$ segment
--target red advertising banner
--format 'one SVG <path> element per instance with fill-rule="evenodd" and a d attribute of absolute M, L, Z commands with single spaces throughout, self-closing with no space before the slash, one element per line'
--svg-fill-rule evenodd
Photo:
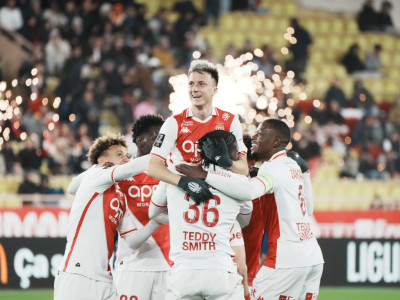
<path fill-rule="evenodd" d="M 312 220 L 312 224 L 315 235 L 319 238 L 384 239 L 400 239 L 400 211 L 385 211 L 370 210 L 366 211 L 315 211 Z M 32 207 L 24 207 L 13 209 L 0 208 L 0 238 L 13 237 L 22 237 L 26 238 L 37 237 L 49 237 L 54 238 L 67 236 L 69 209 L 53 207 L 40 208 Z"/>
<path fill-rule="evenodd" d="M 313 227 L 315 235 L 319 238 L 345 238 L 368 239 L 400 239 L 400 211 L 389 211 L 369 210 L 367 211 L 315 211 L 313 218 Z"/>
<path fill-rule="evenodd" d="M 42 237 L 52 237 L 50 238 L 66 237 L 68 226 L 69 209 L 64 209 L 56 207 L 37 208 L 35 207 L 25 207 L 21 208 L 10 209 L 6 208 L 0 208 L 0 237 L 3 238 L 22 237 L 26 238 L 35 237 L 33 238 Z"/>

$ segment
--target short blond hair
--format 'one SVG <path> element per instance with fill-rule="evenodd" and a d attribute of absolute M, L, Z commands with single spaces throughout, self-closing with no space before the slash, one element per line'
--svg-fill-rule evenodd
<path fill-rule="evenodd" d="M 98 158 L 104 154 L 111 146 L 116 145 L 120 145 L 126 148 L 127 148 L 127 144 L 125 138 L 119 133 L 115 134 L 113 133 L 109 133 L 96 139 L 90 148 L 88 154 L 87 153 L 88 161 L 89 161 L 91 165 L 97 164 L 98 162 Z"/>
<path fill-rule="evenodd" d="M 214 79 L 216 83 L 216 85 L 218 85 L 219 79 L 219 74 L 217 69 L 215 65 L 210 62 L 206 60 L 195 60 L 193 61 L 192 61 L 189 69 L 188 74 L 189 75 L 194 72 L 202 73 L 206 72 L 210 74 Z"/>

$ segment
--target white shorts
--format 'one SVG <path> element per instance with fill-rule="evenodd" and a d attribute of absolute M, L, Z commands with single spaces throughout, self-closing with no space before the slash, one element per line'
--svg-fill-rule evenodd
<path fill-rule="evenodd" d="M 243 286 L 241 282 L 243 278 L 240 275 L 222 270 L 198 270 L 186 270 L 170 271 L 167 278 L 167 292 L 165 300 L 202 300 L 205 298 L 211 300 L 243 300 L 244 296 Z"/>
<path fill-rule="evenodd" d="M 114 284 L 112 282 L 108 282 L 98 281 L 84 276 L 79 274 L 68 273 L 62 272 L 58 272 L 55 278 L 54 287 L 54 300 L 117 300 L 118 298 Z"/>
<path fill-rule="evenodd" d="M 168 271 L 162 271 L 156 272 L 148 271 L 114 271 L 113 276 L 119 299 L 120 300 L 149 300 L 164 299 L 166 291 L 166 280 Z"/>
<path fill-rule="evenodd" d="M 313 300 L 318 298 L 320 282 L 323 270 L 323 263 L 315 266 L 298 268 L 282 269 L 275 269 L 263 266 L 259 271 L 254 279 L 253 286 L 255 290 L 255 299 L 262 298 L 272 300 L 292 299 L 297 300 Z"/>

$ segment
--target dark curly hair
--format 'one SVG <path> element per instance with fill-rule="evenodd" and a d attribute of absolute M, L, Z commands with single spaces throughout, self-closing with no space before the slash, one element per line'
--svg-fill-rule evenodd
<path fill-rule="evenodd" d="M 144 135 L 148 133 L 151 127 L 156 126 L 162 126 L 164 122 L 164 120 L 161 115 L 153 115 L 147 114 L 149 115 L 144 115 L 140 117 L 140 118 L 136 120 L 132 127 L 132 140 L 135 144 L 137 139 L 137 138 Z"/>
<path fill-rule="evenodd" d="M 223 138 L 227 146 L 231 159 L 235 159 L 235 157 L 232 157 L 232 154 L 235 149 L 237 154 L 237 152 L 238 146 L 236 138 L 233 134 L 233 133 L 225 131 L 226 130 L 216 130 L 209 132 L 202 137 L 197 142 L 200 148 L 201 149 L 203 145 L 204 141 L 206 141 L 208 138 L 211 139 L 216 147 L 219 147 L 221 138 Z M 203 151 L 201 151 L 200 155 L 200 159 L 202 164 L 207 167 L 211 164 L 216 164 L 215 162 L 210 159 L 205 155 Z"/>
<path fill-rule="evenodd" d="M 90 148 L 87 155 L 89 161 L 91 165 L 97 164 L 98 162 L 98 158 L 104 154 L 111 146 L 116 145 L 120 145 L 127 148 L 127 144 L 125 139 L 120 133 L 116 134 L 110 133 L 96 139 Z"/>

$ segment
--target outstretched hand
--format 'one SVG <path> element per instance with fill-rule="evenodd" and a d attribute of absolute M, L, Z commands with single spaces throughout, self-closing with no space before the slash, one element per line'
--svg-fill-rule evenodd
<path fill-rule="evenodd" d="M 209 188 L 208 184 L 204 181 L 200 179 L 196 178 L 189 178 L 182 176 L 178 184 L 178 187 L 182 188 L 196 203 L 197 204 L 204 202 L 213 197 L 213 195 L 209 189 Z"/>
<path fill-rule="evenodd" d="M 203 169 L 201 165 L 196 165 L 180 164 L 175 167 L 178 172 L 182 174 L 186 177 L 191 178 L 196 178 L 205 179 L 207 175 L 207 172 Z"/>
<path fill-rule="evenodd" d="M 228 149 L 225 140 L 221 137 L 219 146 L 215 145 L 211 139 L 207 137 L 207 140 L 203 142 L 202 149 L 202 150 L 206 156 L 216 164 L 224 168 L 228 168 L 232 166 L 233 162 L 229 155 Z"/>

